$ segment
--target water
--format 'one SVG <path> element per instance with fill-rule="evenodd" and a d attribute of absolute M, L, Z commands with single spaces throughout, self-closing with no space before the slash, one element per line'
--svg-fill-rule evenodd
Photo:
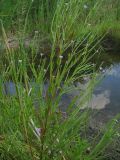
<path fill-rule="evenodd" d="M 100 83 L 99 83 L 95 89 L 92 98 L 92 100 L 88 106 L 96 111 L 95 117 L 93 119 L 93 120 L 102 124 L 106 122 L 110 119 L 114 117 L 116 114 L 120 113 L 120 55 L 118 54 L 107 54 L 107 53 L 103 56 L 102 56 L 100 60 L 104 62 L 103 69 L 105 71 L 104 76 Z M 74 91 L 73 93 L 63 95 L 60 105 L 64 110 L 65 112 L 66 105 L 67 107 L 70 103 L 73 97 L 79 93 L 77 93 Z M 15 86 L 13 82 L 6 82 L 5 84 L 5 88 L 4 93 L 8 95 L 12 95 L 12 96 L 16 94 L 16 91 Z M 48 88 L 48 85 L 45 85 L 44 90 L 46 93 L 46 88 Z M 43 94 L 44 95 L 45 93 L 43 93 Z"/>
<path fill-rule="evenodd" d="M 112 67 L 107 69 L 104 77 L 100 83 L 95 89 L 93 95 L 92 101 L 91 102 L 90 107 L 95 109 L 96 111 L 95 118 L 94 116 L 93 121 L 96 121 L 96 125 L 102 125 L 107 122 L 120 112 L 120 63 L 115 64 L 110 66 L 110 67 Z"/>
<path fill-rule="evenodd" d="M 100 83 L 99 83 L 95 89 L 93 94 L 91 104 L 90 102 L 90 107 L 94 109 L 95 113 L 94 117 L 92 119 L 92 126 L 94 123 L 94 127 L 99 126 L 104 126 L 104 124 L 114 117 L 119 113 L 120 113 L 120 54 L 113 53 L 107 54 L 109 53 L 106 53 L 101 56 L 100 61 L 104 62 L 103 69 L 105 72 L 103 78 Z"/>
<path fill-rule="evenodd" d="M 106 72 L 105 76 L 101 82 L 96 88 L 94 92 L 93 98 L 95 102 L 95 98 L 96 100 L 96 104 L 94 104 L 94 106 L 96 105 L 96 108 L 101 109 L 108 108 L 112 110 L 117 113 L 119 110 L 120 112 L 120 63 L 118 64 L 112 65 L 112 67 L 111 68 L 106 70 Z"/>

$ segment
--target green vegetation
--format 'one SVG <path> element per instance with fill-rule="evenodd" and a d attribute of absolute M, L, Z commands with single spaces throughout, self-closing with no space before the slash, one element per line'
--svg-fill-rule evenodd
<path fill-rule="evenodd" d="M 98 138 L 95 136 L 92 141 L 88 138 L 86 133 L 89 127 L 89 122 L 91 110 L 87 109 L 91 96 L 93 90 L 96 83 L 96 71 L 90 60 L 98 51 L 96 49 L 100 48 L 99 44 L 104 35 L 107 31 L 115 33 L 117 26 L 119 28 L 119 1 L 110 0 L 109 6 L 107 0 L 88 0 L 90 1 L 84 0 L 32 0 L 15 0 L 2 0 L 0 2 L 1 38 L 2 47 L 0 70 L 1 71 L 0 80 L 0 160 L 74 160 L 99 160 L 110 159 L 107 149 L 119 136 L 119 122 L 118 124 L 119 115 L 107 125 L 105 129 Z M 79 92 L 79 95 L 75 96 L 68 106 L 60 106 L 62 97 L 66 94 L 71 93 L 71 91 Z M 90 75 L 90 79 L 85 90 L 74 86 L 73 83 L 82 79 L 85 75 Z M 15 95 L 9 95 L 10 90 L 5 86 L 7 82 L 15 84 Z M 45 84 L 49 85 L 45 91 Z M 86 109 L 81 111 L 81 110 L 86 105 Z M 14 39 L 16 39 L 14 45 L 12 45 Z M 30 47 L 26 47 L 26 42 Z M 116 23 L 116 29 L 113 24 Z M 28 41 L 25 41 L 28 36 Z M 79 99 L 79 104 L 77 103 Z"/>
<path fill-rule="evenodd" d="M 74 1 L 74 4 L 72 1 L 58 0 L 51 0 L 50 2 L 47 0 L 35 0 L 31 1 L 27 0 L 23 1 L 15 0 L 17 1 L 11 0 L 2 0 L 0 3 L 0 19 L 2 19 L 5 27 L 9 31 L 10 31 L 11 27 L 13 32 L 18 32 L 23 31 L 23 27 L 26 27 L 26 31 L 29 32 L 36 30 L 42 31 L 42 32 L 46 33 L 50 33 L 51 30 L 51 26 L 54 20 L 55 19 L 53 18 L 58 19 L 59 23 L 64 23 L 58 25 L 63 25 L 63 28 L 67 27 L 67 24 L 74 21 L 76 19 L 77 19 L 76 23 L 70 25 L 76 26 L 76 30 L 71 30 L 71 34 L 76 31 L 80 30 L 80 25 L 83 30 L 88 30 L 88 28 L 97 30 L 101 27 L 101 31 L 105 31 L 105 32 L 109 29 L 115 29 L 115 28 L 119 30 L 119 23 L 120 19 L 119 15 L 120 9 L 120 4 L 119 0 L 109 0 L 109 4 L 107 0 L 86 0 Z M 70 30 L 73 27 L 71 26 Z"/>

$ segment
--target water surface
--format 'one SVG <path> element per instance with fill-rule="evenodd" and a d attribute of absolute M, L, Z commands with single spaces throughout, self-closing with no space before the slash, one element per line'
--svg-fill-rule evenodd
<path fill-rule="evenodd" d="M 96 123 L 99 122 L 99 125 L 105 122 L 106 122 L 112 118 L 119 113 L 120 113 L 120 55 L 118 54 L 111 54 L 106 56 L 107 60 L 105 58 L 104 61 L 104 66 L 103 71 L 105 72 L 103 78 L 100 82 L 95 89 L 92 98 L 93 96 L 91 103 L 90 102 L 90 107 L 96 110 L 95 120 L 93 121 L 97 120 Z"/>

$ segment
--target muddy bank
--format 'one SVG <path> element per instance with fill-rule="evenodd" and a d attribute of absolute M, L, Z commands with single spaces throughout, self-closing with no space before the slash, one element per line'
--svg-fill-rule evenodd
<path fill-rule="evenodd" d="M 35 33 L 27 36 L 25 37 L 21 37 L 13 36 L 13 35 L 4 40 L 1 37 L 0 40 L 0 51 L 1 53 L 7 49 L 13 50 L 17 50 L 20 46 L 22 46 L 29 49 L 29 48 L 33 48 L 37 49 L 37 54 L 41 55 L 40 54 L 42 53 L 46 55 L 50 55 L 52 46 L 52 44 L 49 37 L 45 35 L 41 36 L 43 37 L 40 36 L 38 31 L 35 31 Z M 104 50 L 106 52 L 111 53 L 115 52 L 118 53 L 120 50 L 120 38 L 115 37 L 109 34 L 106 34 L 102 40 L 101 40 L 100 44 Z M 71 51 L 73 47 L 74 42 L 75 41 L 71 42 L 69 47 L 68 48 L 64 50 L 65 55 L 66 54 Z M 85 46 L 87 43 L 87 38 L 81 45 L 78 49 L 78 50 L 82 50 Z M 55 50 L 56 53 L 59 54 L 60 49 L 58 45 L 56 45 Z M 96 40 L 92 44 L 93 46 L 95 42 L 96 44 Z M 99 41 L 99 38 L 98 39 Z M 81 41 L 82 43 L 82 40 Z"/>

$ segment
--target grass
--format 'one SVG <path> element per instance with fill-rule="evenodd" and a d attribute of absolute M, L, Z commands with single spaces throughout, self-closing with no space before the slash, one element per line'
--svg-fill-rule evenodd
<path fill-rule="evenodd" d="M 0 94 L 0 160 L 47 160 L 51 159 L 56 160 L 66 160 L 70 159 L 81 160 L 104 160 L 106 155 L 105 149 L 112 143 L 114 139 L 119 137 L 119 127 L 118 123 L 119 115 L 109 123 L 102 135 L 98 140 L 95 136 L 92 143 L 86 136 L 86 133 L 90 116 L 90 110 L 86 108 L 82 113 L 80 109 L 84 106 L 88 106 L 92 92 L 96 83 L 96 74 L 94 66 L 91 64 L 90 60 L 96 52 L 96 48 L 99 44 L 101 36 L 103 33 L 99 28 L 104 24 L 106 16 L 105 12 L 103 10 L 104 17 L 101 25 L 97 22 L 98 20 L 95 14 L 99 9 L 103 8 L 103 2 L 107 4 L 107 1 L 96 2 L 88 1 L 83 1 L 71 0 L 67 2 L 63 0 L 58 1 L 54 0 L 50 3 L 47 1 L 18 1 L 14 2 L 9 0 L 7 3 L 3 0 L 0 5 L 1 28 L 1 32 L 5 45 L 5 52 L 1 61 Z M 13 34 L 24 37 L 35 30 L 36 32 L 32 35 L 33 41 L 29 46 L 29 48 L 24 48 L 24 41 L 20 39 L 19 42 L 19 46 L 16 50 L 9 47 L 8 42 L 9 35 Z M 73 84 L 77 81 L 89 74 L 91 78 L 87 86 L 86 90 L 82 91 L 79 87 L 75 87 Z M 79 93 L 79 95 L 74 97 L 69 105 L 60 107 L 61 100 L 63 96 L 74 91 Z M 50 43 L 50 48 L 46 56 L 35 44 L 44 45 L 44 39 L 47 39 L 47 43 Z M 9 89 L 5 87 L 7 82 L 14 82 L 15 92 L 13 96 L 9 94 Z M 111 17 L 110 21 L 116 19 L 116 15 Z M 95 29 L 91 30 L 94 25 L 96 25 Z M 79 104 L 75 104 L 79 99 Z M 45 84 L 47 84 L 47 89 L 45 88 Z M 93 25 L 85 25 L 89 23 Z"/>
<path fill-rule="evenodd" d="M 59 25 L 61 31 L 64 29 L 68 30 L 64 32 L 67 34 L 71 34 L 68 38 L 76 38 L 73 36 L 77 35 L 76 36 L 87 33 L 92 30 L 99 33 L 100 34 L 98 31 L 104 33 L 110 29 L 111 27 L 111 30 L 116 31 L 116 30 L 115 26 L 119 26 L 119 20 L 120 22 L 119 15 L 119 0 L 113 1 L 115 0 L 110 0 L 108 5 L 108 1 L 106 0 L 98 1 L 100 0 L 89 1 L 85 0 L 75 1 L 71 1 L 67 2 L 63 0 L 59 1 L 57 0 L 53 0 L 49 4 L 48 0 L 44 0 L 38 1 L 40 0 L 30 1 L 27 0 L 23 1 L 18 1 L 14 2 L 11 0 L 7 0 L 9 1 L 2 0 L 0 3 L 0 19 L 2 19 L 5 29 L 9 31 L 11 30 L 14 34 L 18 34 L 19 32 L 23 32 L 23 28 L 26 29 L 25 33 L 23 34 L 27 33 L 29 34 L 32 32 L 36 30 L 41 32 L 44 34 L 48 33 L 47 34 L 51 33 L 51 28 L 52 22 L 54 18 L 59 20 L 60 26 L 62 22 L 62 29 Z M 76 21 L 73 26 L 72 22 L 76 19 Z M 117 24 L 113 26 L 113 20 Z M 71 23 L 71 26 L 66 24 Z M 75 31 L 74 29 L 74 25 L 76 29 Z M 117 30 L 118 34 L 120 30 Z M 67 15 L 65 16 L 67 17 L 63 16 L 61 15 Z M 106 26 L 107 27 L 102 27 L 102 26 Z M 67 27 L 69 26 L 69 30 Z M 65 18 L 70 17 L 67 19 Z M 70 29 L 70 33 L 69 32 Z"/>

